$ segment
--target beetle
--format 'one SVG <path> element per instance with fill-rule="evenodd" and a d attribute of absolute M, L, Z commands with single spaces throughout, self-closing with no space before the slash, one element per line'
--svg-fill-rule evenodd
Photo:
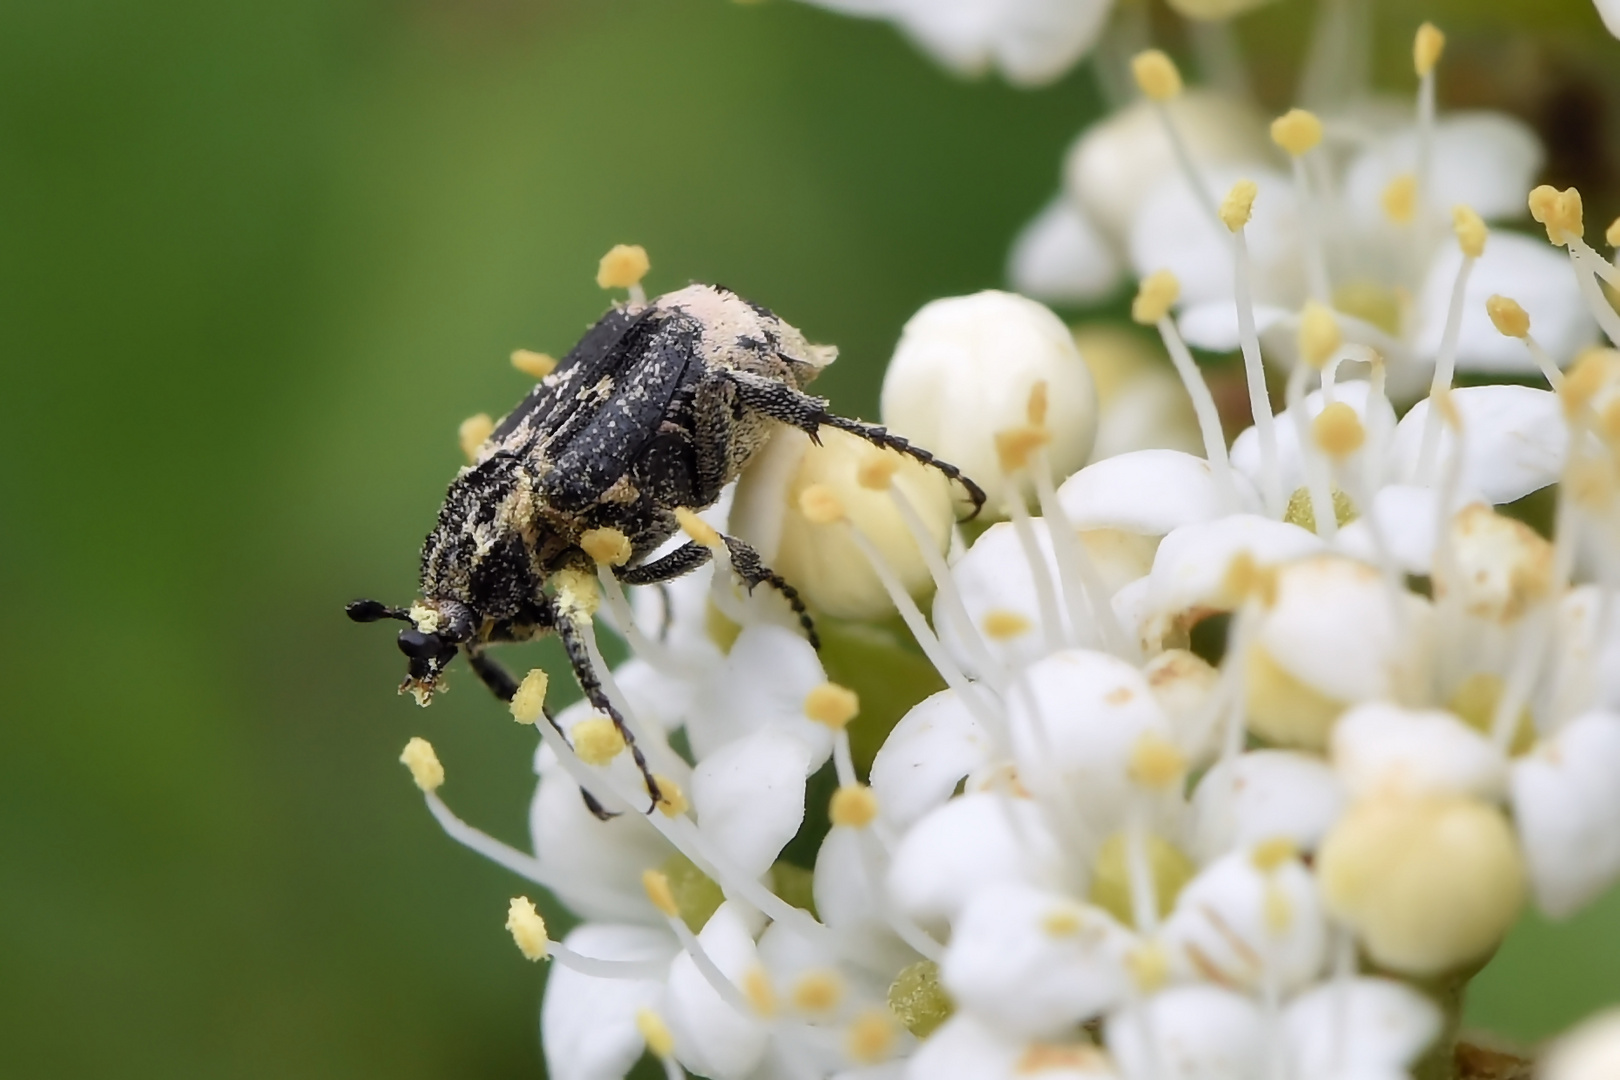
<path fill-rule="evenodd" d="M 458 650 L 497 698 L 510 702 L 518 682 L 486 653 L 489 646 L 557 634 L 589 704 L 612 720 L 634 755 L 656 806 L 659 793 L 640 751 L 593 667 L 581 617 L 557 587 L 571 575 L 594 574 L 598 566 L 580 542 L 592 530 L 615 529 L 628 541 L 629 555 L 612 572 L 626 585 L 668 582 L 706 564 L 712 549 L 692 540 L 647 562 L 679 529 L 676 510 L 709 508 L 782 423 L 816 438 L 821 426 L 836 428 L 929 465 L 964 487 L 977 514 L 986 496 L 956 468 L 880 426 L 839 416 L 804 389 L 837 354 L 833 347 L 811 345 L 799 331 L 769 311 L 720 286 L 695 284 L 650 301 L 613 306 L 494 430 L 452 482 L 420 557 L 420 599 L 407 609 L 359 599 L 345 609 L 357 623 L 393 619 L 411 624 L 397 635 L 409 669 L 400 689 L 427 705 Z M 730 566 L 750 590 L 765 583 L 784 595 L 815 644 L 814 626 L 796 591 L 741 540 L 721 535 Z"/>

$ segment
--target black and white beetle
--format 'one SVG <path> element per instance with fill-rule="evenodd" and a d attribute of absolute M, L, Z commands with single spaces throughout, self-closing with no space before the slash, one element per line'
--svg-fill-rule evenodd
<path fill-rule="evenodd" d="M 836 354 L 834 349 L 810 345 L 800 332 L 765 309 L 719 286 L 693 285 L 643 304 L 614 306 L 496 428 L 453 482 L 421 553 L 420 600 L 407 610 L 364 599 L 348 604 L 347 614 L 358 623 L 392 618 L 412 624 L 398 634 L 398 646 L 408 659 L 408 675 L 401 687 L 426 706 L 457 650 L 464 650 L 473 669 L 497 697 L 509 702 L 518 687 L 512 675 L 485 654 L 489 645 L 557 634 L 587 699 L 619 727 L 657 803 L 657 787 L 634 740 L 593 669 L 581 625 L 559 600 L 556 583 L 565 572 L 595 574 L 597 564 L 579 545 L 589 530 L 615 528 L 630 542 L 630 558 L 614 572 L 627 585 L 667 582 L 710 560 L 711 549 L 692 541 L 649 563 L 643 560 L 677 532 L 676 510 L 710 507 L 782 422 L 815 437 L 824 424 L 933 466 L 966 489 L 976 514 L 986 496 L 959 471 L 883 428 L 836 415 L 803 389 Z M 814 641 L 814 628 L 794 588 L 766 567 L 750 546 L 725 535 L 731 566 L 749 588 L 768 583 L 785 595 Z"/>

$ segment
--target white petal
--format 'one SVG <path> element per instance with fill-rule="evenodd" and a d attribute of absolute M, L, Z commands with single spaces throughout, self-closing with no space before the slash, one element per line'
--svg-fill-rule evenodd
<path fill-rule="evenodd" d="M 1484 306 L 1491 295 L 1500 294 L 1516 299 L 1531 317 L 1531 333 L 1561 367 L 1596 337 L 1596 324 L 1582 298 L 1574 268 L 1563 253 L 1539 240 L 1513 233 L 1493 232 L 1467 283 L 1457 354 L 1458 370 L 1500 373 L 1531 373 L 1539 371 L 1523 342 L 1497 332 Z M 1412 342 L 1413 352 L 1430 359 L 1438 355 L 1456 275 L 1463 257 L 1455 244 L 1444 245 L 1431 265 L 1418 299 L 1418 322 Z"/>
<path fill-rule="evenodd" d="M 647 867 L 661 865 L 674 850 L 639 813 L 624 813 L 605 821 L 597 819 L 585 806 L 580 790 L 561 767 L 553 764 L 543 774 L 530 808 L 529 822 L 536 856 L 558 879 L 553 891 L 570 909 L 584 917 L 608 921 L 662 924 L 662 918 L 647 898 L 640 880 Z"/>
<path fill-rule="evenodd" d="M 1014 85 L 1029 87 L 1041 85 L 1059 77 L 1091 47 L 1112 5 L 1102 0 L 1062 3 L 1040 0 L 895 0 L 900 25 L 924 48 L 944 64 L 964 74 L 977 74 L 993 64 Z"/>
<path fill-rule="evenodd" d="M 688 954 L 683 952 L 674 959 L 665 992 L 663 1014 L 674 1036 L 676 1057 L 688 1070 L 718 1080 L 741 1080 L 757 1065 L 766 1050 L 768 1030 L 757 1018 L 740 1014 L 715 991 Z M 757 951 L 745 923 L 729 901 L 716 910 L 697 937 L 708 957 L 732 983 L 741 986 L 746 974 L 758 964 Z"/>
<path fill-rule="evenodd" d="M 967 1013 L 958 1012 L 928 1038 L 910 1060 L 906 1074 L 908 1080 L 1010 1080 L 1025 1047 L 1020 1041 L 1006 1036 Z"/>
<path fill-rule="evenodd" d="M 1397 427 L 1394 410 L 1385 398 L 1372 399 L 1370 383 L 1358 380 L 1337 383 L 1330 401 L 1344 403 L 1354 411 L 1367 431 L 1389 433 Z M 1282 490 L 1286 494 L 1306 484 L 1303 458 L 1293 411 L 1289 408 L 1276 416 L 1277 451 Z M 1259 438 L 1255 428 L 1251 426 L 1239 434 L 1232 444 L 1231 459 L 1234 467 L 1240 470 L 1257 486 L 1263 483 Z M 1328 400 L 1319 389 L 1305 396 L 1303 404 L 1307 420 L 1314 420 L 1327 405 Z M 1363 474 L 1365 449 L 1348 456 L 1341 469 L 1358 480 Z M 1351 486 L 1341 481 L 1339 487 Z"/>
<path fill-rule="evenodd" d="M 1537 712 L 1554 731 L 1565 720 L 1591 709 L 1620 710 L 1620 606 L 1604 604 L 1602 591 L 1597 586 L 1586 585 L 1573 588 L 1560 603 L 1556 623 L 1555 664 L 1544 692 L 1547 698 L 1546 708 Z M 1600 634 L 1597 629 L 1599 611 L 1609 611 L 1609 623 Z"/>
<path fill-rule="evenodd" d="M 1511 777 L 1513 807 L 1537 905 L 1555 919 L 1572 914 L 1620 877 L 1620 765 L 1620 715 L 1594 711 L 1567 724 L 1552 739 L 1512 765 Z"/>
<path fill-rule="evenodd" d="M 1385 702 L 1368 702 L 1348 710 L 1336 723 L 1332 737 L 1333 764 L 1353 799 L 1387 791 L 1404 795 L 1459 794 L 1494 799 L 1504 793 L 1507 776 L 1507 760 L 1484 735 L 1449 712 L 1432 709 L 1408 709 Z"/>
<path fill-rule="evenodd" d="M 1107 528 L 1133 533 L 1161 536 L 1181 526 L 1214 519 L 1240 508 L 1226 505 L 1206 459 L 1174 450 L 1151 449 L 1120 454 L 1091 464 L 1065 481 L 1058 491 L 1059 501 L 1074 527 L 1081 530 Z M 1240 487 L 1240 497 L 1253 494 Z"/>
<path fill-rule="evenodd" d="M 1462 418 L 1464 449 L 1460 488 L 1478 493 L 1494 504 L 1510 503 L 1559 479 L 1569 438 L 1556 395 L 1549 391 L 1513 385 L 1459 387 L 1452 391 L 1452 400 Z M 1400 421 L 1393 440 L 1389 463 L 1391 478 L 1399 482 L 1437 485 L 1456 444 L 1448 427 L 1441 425 L 1433 477 L 1419 479 L 1416 474 L 1424 427 L 1430 410 L 1428 400 L 1418 402 Z"/>
<path fill-rule="evenodd" d="M 1223 586 L 1233 559 L 1245 553 L 1260 567 L 1276 565 L 1325 549 L 1325 543 L 1315 534 L 1297 526 L 1247 514 L 1239 514 L 1204 523 L 1182 527 L 1167 535 L 1158 550 L 1150 577 L 1149 602 L 1153 611 L 1170 615 L 1201 607 L 1229 609 L 1235 599 L 1224 594 Z"/>
<path fill-rule="evenodd" d="M 951 942 L 940 969 L 941 981 L 959 1007 L 1015 1037 L 1055 1038 L 1082 1021 L 1101 1014 L 1123 1000 L 1131 986 L 1123 959 L 1134 943 L 1134 936 L 1103 911 L 1060 895 L 1014 883 L 983 889 L 967 905 L 953 926 Z"/>
<path fill-rule="evenodd" d="M 1429 203 L 1438 211 L 1448 213 L 1455 204 L 1465 203 L 1486 219 L 1522 216 L 1525 197 L 1540 168 L 1543 154 L 1534 132 L 1521 122 L 1500 112 L 1452 112 L 1436 124 L 1433 137 Z M 1380 195 L 1397 176 L 1416 171 L 1419 139 L 1415 127 L 1409 126 L 1372 144 L 1351 163 L 1345 178 L 1346 199 L 1364 226 L 1385 223 Z"/>
<path fill-rule="evenodd" d="M 1597 10 L 1605 25 L 1613 36 L 1620 38 L 1620 0 L 1596 0 Z"/>
<path fill-rule="evenodd" d="M 812 770 L 827 760 L 831 752 L 831 735 L 826 726 L 810 720 L 804 714 L 804 697 L 827 680 L 815 650 L 798 631 L 772 625 L 756 625 L 743 629 L 723 663 L 701 686 L 689 711 L 687 729 L 693 752 L 700 760 L 728 742 L 773 724 L 796 735 L 812 752 Z"/>
<path fill-rule="evenodd" d="M 633 657 L 613 669 L 613 678 L 628 701 L 634 716 L 645 723 L 654 723 L 666 730 L 679 726 L 687 714 L 696 686 L 695 680 L 676 677 L 655 668 L 645 660 Z M 715 650 L 714 658 L 717 662 L 720 654 Z"/>
<path fill-rule="evenodd" d="M 1285 1021 L 1295 1076 L 1336 1080 L 1380 1075 L 1375 1069 L 1403 1069 L 1415 1061 L 1440 1032 L 1441 1016 L 1435 1005 L 1418 992 L 1395 980 L 1372 977 L 1355 977 L 1341 981 L 1334 980 L 1307 991 L 1287 1006 Z"/>
<path fill-rule="evenodd" d="M 990 758 L 992 747 L 989 737 L 954 691 L 945 689 L 918 703 L 897 723 L 874 758 L 869 780 L 885 820 L 900 831 L 908 828 L 926 812 L 944 803 L 967 775 Z"/>
<path fill-rule="evenodd" d="M 769 728 L 729 743 L 702 759 L 693 773 L 691 799 L 703 837 L 749 877 L 758 876 L 771 866 L 783 846 L 797 833 L 803 821 L 806 776 L 812 769 L 812 753 L 795 732 Z"/>
<path fill-rule="evenodd" d="M 1264 1024 L 1258 1007 L 1242 995 L 1207 985 L 1173 987 L 1154 996 L 1145 1006 L 1119 1010 L 1106 1021 L 1105 1042 L 1127 1080 L 1250 1080 L 1262 1074 L 1265 1047 Z"/>
<path fill-rule="evenodd" d="M 1291 839 L 1301 851 L 1313 852 L 1344 807 L 1345 795 L 1339 780 L 1325 761 L 1313 755 L 1293 751 L 1262 750 L 1245 753 L 1212 768 L 1203 778 L 1192 796 L 1195 819 L 1193 851 L 1204 864 L 1233 849 L 1280 837 Z"/>
<path fill-rule="evenodd" d="M 1083 883 L 1077 868 L 1065 864 L 1061 847 L 1032 801 L 995 792 L 966 794 L 929 813 L 906 834 L 895 852 L 888 876 L 888 893 L 903 912 L 937 926 L 952 920 L 976 891 L 998 882 L 1019 882 L 1060 891 Z"/>
<path fill-rule="evenodd" d="M 1575 1029 L 1563 1035 L 1546 1051 L 1538 1065 L 1538 1076 L 1548 1080 L 1607 1080 L 1620 1075 L 1620 1008 L 1611 1007 L 1579 1023 Z M 1612 9 L 1611 29 L 1620 37 L 1620 4 Z"/>
<path fill-rule="evenodd" d="M 1095 226 L 1068 199 L 1060 197 L 1047 205 L 1016 237 L 1009 258 L 1008 277 L 1017 292 L 1052 304 L 1081 304 L 1104 298 L 1116 287 L 1123 271 L 1119 257 Z"/>
<path fill-rule="evenodd" d="M 1439 493 L 1436 489 L 1404 484 L 1391 484 L 1380 488 L 1375 495 L 1372 507 L 1363 511 L 1362 517 L 1341 529 L 1334 543 L 1337 549 L 1376 566 L 1381 561 L 1378 546 L 1372 531 L 1373 521 L 1381 528 L 1388 554 L 1398 568 L 1409 574 L 1426 575 L 1431 573 L 1435 546 Z M 1460 492 L 1454 511 L 1480 499 Z"/>
<path fill-rule="evenodd" d="M 619 1080 L 642 1055 L 643 1041 L 635 1023 L 638 1010 L 655 1005 L 664 986 L 661 980 L 602 978 L 585 975 L 558 963 L 550 971 L 541 1013 L 541 1040 L 549 1076 L 562 1080 Z M 673 960 L 679 946 L 668 928 L 587 923 L 572 930 L 563 941 L 568 948 L 583 955 L 606 960 Z"/>
<path fill-rule="evenodd" d="M 874 849 L 875 840 L 868 831 L 834 827 L 828 832 L 816 857 L 812 890 L 820 921 L 836 930 L 845 963 L 882 976 L 884 991 L 900 969 L 915 961 L 916 953 L 899 938 L 885 917 L 885 906 L 890 902 L 884 893 L 883 860 Z"/>

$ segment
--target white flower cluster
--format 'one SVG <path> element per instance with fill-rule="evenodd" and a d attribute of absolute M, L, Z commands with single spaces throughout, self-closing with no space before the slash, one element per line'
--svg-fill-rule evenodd
<path fill-rule="evenodd" d="M 1377 107 L 1286 114 L 1269 131 L 1289 166 L 1277 172 L 1241 106 L 1185 92 L 1165 55 L 1146 51 L 1132 65 L 1144 100 L 1086 133 L 1069 158 L 1066 195 L 1017 243 L 1013 271 L 1029 290 L 1073 299 L 1133 266 L 1141 280 L 1132 315 L 1161 335 L 1187 400 L 1136 425 L 1146 436 L 1109 435 L 1109 396 L 1061 320 L 1035 301 L 996 291 L 929 303 L 907 324 L 883 388 L 884 423 L 962 467 L 990 492 L 989 525 L 954 526 L 952 490 L 938 474 L 838 433 L 780 435 L 711 518 L 752 543 L 839 635 L 839 683 L 775 597 L 736 588 L 713 524 L 683 513 L 686 537 L 712 547 L 714 568 L 628 598 L 604 563 L 598 595 L 577 581 L 578 611 L 601 613 L 634 654 L 603 679 L 658 778 L 656 808 L 614 725 L 581 703 L 543 720 L 544 675 L 531 672 L 511 710 L 540 731 L 531 856 L 460 822 L 436 794 L 445 772 L 419 739 L 404 758 L 448 833 L 552 893 L 582 920 L 557 942 L 527 899 L 513 900 L 507 923 L 525 956 L 555 960 L 541 1017 L 548 1070 L 558 1080 L 619 1078 L 649 1051 L 672 1077 L 909 1080 L 1397 1080 L 1452 1054 L 1457 1002 L 1434 987 L 1467 982 L 1530 901 L 1553 918 L 1577 912 L 1620 876 L 1620 351 L 1620 318 L 1605 296 L 1620 272 L 1584 242 L 1579 194 L 1537 187 L 1527 205 L 1552 244 L 1485 228 L 1521 208 L 1541 152 L 1529 132 L 1499 116 L 1436 118 L 1432 75 L 1444 41 L 1426 26 L 1414 49 L 1422 88 L 1415 124 Z M 946 56 L 1040 76 L 1065 67 L 1106 4 L 839 2 L 835 7 L 899 19 L 923 40 L 947 12 L 985 39 Z M 1242 352 L 1254 423 L 1230 445 L 1188 343 Z M 1620 1021 L 1606 1016 L 1577 1032 L 1548 1061 L 1554 1080 L 1608 1077 L 1620 1055 Z M 1551 541 L 1498 508 L 1547 488 L 1555 515 Z M 1540 373 L 1549 385 L 1452 386 L 1460 370 Z M 1285 407 L 1274 414 L 1262 360 L 1286 370 Z"/>

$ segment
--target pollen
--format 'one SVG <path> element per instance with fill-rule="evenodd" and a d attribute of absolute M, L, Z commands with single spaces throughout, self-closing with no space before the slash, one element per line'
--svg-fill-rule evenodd
<path fill-rule="evenodd" d="M 1415 218 L 1417 195 L 1417 183 L 1415 175 L 1411 173 L 1402 173 L 1393 178 L 1385 187 L 1380 195 L 1380 205 L 1390 221 L 1398 225 L 1407 225 Z"/>
<path fill-rule="evenodd" d="M 666 1023 L 658 1013 L 650 1008 L 643 1007 L 638 1010 L 635 1017 L 636 1028 L 646 1044 L 647 1048 L 654 1056 L 662 1059 L 668 1058 L 673 1054 L 674 1042 L 672 1034 Z"/>
<path fill-rule="evenodd" d="M 1060 908 L 1047 913 L 1043 918 L 1041 924 L 1044 932 L 1053 937 L 1071 937 L 1078 933 L 1082 926 L 1082 920 L 1078 911 L 1071 908 Z"/>
<path fill-rule="evenodd" d="M 994 441 L 1000 467 L 1004 474 L 1012 474 L 1027 466 L 1032 456 L 1051 442 L 1051 431 L 1045 427 L 1025 424 L 994 432 Z"/>
<path fill-rule="evenodd" d="M 1179 71 L 1173 60 L 1161 50 L 1151 49 L 1137 53 L 1131 60 L 1131 69 L 1134 80 L 1144 95 L 1153 101 L 1166 102 L 1179 95 L 1183 85 Z"/>
<path fill-rule="evenodd" d="M 1342 343 L 1342 336 L 1338 322 L 1331 308 L 1316 301 L 1308 301 L 1302 310 L 1298 341 L 1302 357 L 1315 369 L 1321 370 L 1337 351 Z"/>
<path fill-rule="evenodd" d="M 571 732 L 571 738 L 576 754 L 586 764 L 594 766 L 604 766 L 626 748 L 625 739 L 613 721 L 607 717 L 597 716 L 582 721 L 575 725 Z"/>
<path fill-rule="evenodd" d="M 1096 1047 L 1082 1043 L 1064 1044 L 1052 1044 L 1034 1043 L 1026 1049 L 1015 1065 L 1013 1070 L 1016 1075 L 1033 1075 L 1053 1071 L 1066 1075 L 1083 1076 L 1106 1076 L 1114 1074 L 1107 1056 Z"/>
<path fill-rule="evenodd" d="M 768 974 L 763 968 L 756 966 L 749 969 L 744 975 L 742 988 L 750 1005 L 758 1016 L 768 1019 L 775 1017 L 778 1008 L 776 994 Z"/>
<path fill-rule="evenodd" d="M 1615 355 L 1606 350 L 1594 348 L 1581 353 L 1569 370 L 1559 393 L 1567 416 L 1575 416 L 1585 409 L 1610 380 L 1616 366 L 1610 358 Z"/>
<path fill-rule="evenodd" d="M 1031 387 L 1026 406 L 1026 414 L 1028 423 L 1034 427 L 1045 427 L 1049 410 L 1049 388 L 1046 380 L 1042 379 L 1036 381 Z"/>
<path fill-rule="evenodd" d="M 680 911 L 673 894 L 668 877 L 657 869 L 648 869 L 643 871 L 642 884 L 647 896 L 658 910 L 670 918 L 679 918 Z"/>
<path fill-rule="evenodd" d="M 1533 219 L 1545 226 L 1549 241 L 1558 246 L 1564 246 L 1572 239 L 1579 239 L 1584 232 L 1582 199 L 1578 190 L 1572 187 L 1561 192 L 1549 185 L 1541 185 L 1530 191 L 1528 203 Z"/>
<path fill-rule="evenodd" d="M 600 527 L 585 532 L 580 536 L 579 545 L 597 564 L 617 567 L 625 565 L 631 557 L 632 547 L 629 538 L 620 530 L 610 527 Z"/>
<path fill-rule="evenodd" d="M 846 515 L 843 503 L 829 486 L 824 484 L 813 484 L 806 487 L 800 494 L 798 500 L 798 507 L 802 515 L 813 524 L 829 525 L 844 519 Z"/>
<path fill-rule="evenodd" d="M 478 413 L 462 421 L 458 428 L 459 445 L 464 456 L 471 463 L 476 461 L 478 448 L 487 440 L 494 430 L 494 422 L 487 413 Z"/>
<path fill-rule="evenodd" d="M 720 548 L 723 542 L 719 533 L 696 513 L 690 509 L 682 507 L 674 510 L 679 527 L 693 542 L 712 550 Z"/>
<path fill-rule="evenodd" d="M 829 802 L 829 819 L 833 825 L 860 829 L 868 826 L 877 817 L 878 805 L 876 797 L 868 787 L 860 784 L 840 786 Z"/>
<path fill-rule="evenodd" d="M 810 970 L 800 976 L 791 989 L 791 999 L 794 1007 L 801 1012 L 814 1014 L 831 1012 L 843 998 L 844 990 L 843 980 L 835 970 Z"/>
<path fill-rule="evenodd" d="M 897 1036 L 895 1019 L 888 1011 L 875 1009 L 865 1012 L 854 1020 L 847 1033 L 846 1046 L 849 1057 L 858 1064 L 869 1065 L 880 1063 L 892 1055 Z"/>
<path fill-rule="evenodd" d="M 1236 233 L 1248 224 L 1252 215 L 1253 206 L 1257 193 L 1257 186 L 1253 180 L 1241 179 L 1232 186 L 1219 207 L 1218 214 L 1221 220 L 1231 232 Z"/>
<path fill-rule="evenodd" d="M 1476 259 L 1483 255 L 1489 231 L 1481 217 L 1470 206 L 1459 204 L 1453 208 L 1453 230 L 1462 251 L 1469 258 Z"/>
<path fill-rule="evenodd" d="M 516 349 L 510 356 L 511 365 L 517 370 L 537 380 L 543 379 L 554 371 L 557 365 L 557 360 L 548 354 L 525 349 Z"/>
<path fill-rule="evenodd" d="M 423 738 L 413 737 L 407 744 L 399 759 L 410 771 L 417 786 L 424 792 L 433 792 L 444 783 L 445 776 L 443 768 L 431 744 Z"/>
<path fill-rule="evenodd" d="M 676 781 L 663 774 L 654 774 L 654 780 L 659 790 L 658 809 L 667 817 L 678 817 L 690 808 L 690 802 Z"/>
<path fill-rule="evenodd" d="M 859 712 L 859 697 L 854 691 L 832 682 L 826 682 L 810 690 L 804 699 L 803 710 L 807 717 L 834 730 L 842 730 Z"/>
<path fill-rule="evenodd" d="M 1431 23 L 1425 22 L 1418 29 L 1414 38 L 1413 55 L 1415 73 L 1421 78 L 1429 76 L 1441 58 L 1446 42 L 1445 34 Z"/>
<path fill-rule="evenodd" d="M 1523 339 L 1530 333 L 1530 320 L 1528 314 L 1519 303 L 1511 298 L 1495 293 L 1486 300 L 1486 310 L 1494 327 L 1504 336 Z"/>
<path fill-rule="evenodd" d="M 639 245 L 626 245 L 620 244 L 615 246 L 601 258 L 596 279 L 598 286 L 604 289 L 628 288 L 639 283 L 650 269 L 650 260 L 644 248 Z"/>
<path fill-rule="evenodd" d="M 886 454 L 872 454 L 860 464 L 857 470 L 857 482 L 861 487 L 876 491 L 888 490 L 891 486 L 894 476 L 898 471 L 901 464 L 896 455 Z"/>
<path fill-rule="evenodd" d="M 549 683 L 549 677 L 544 670 L 536 668 L 530 670 L 524 677 L 509 703 L 510 712 L 516 722 L 524 724 L 536 724 L 544 714 L 544 703 Z"/>
<path fill-rule="evenodd" d="M 1299 856 L 1299 848 L 1293 839 L 1286 837 L 1276 837 L 1258 843 L 1250 854 L 1250 863 L 1263 874 L 1272 872 Z"/>
<path fill-rule="evenodd" d="M 1153 325 L 1166 317 L 1179 296 L 1179 281 L 1170 270 L 1159 270 L 1142 279 L 1137 294 L 1132 303 L 1131 314 L 1134 321 L 1142 325 Z"/>
<path fill-rule="evenodd" d="M 548 957 L 550 944 L 545 923 L 535 906 L 526 896 L 511 899 L 506 925 L 521 953 L 531 961 L 538 961 Z"/>
<path fill-rule="evenodd" d="M 1132 781 L 1144 787 L 1155 790 L 1167 789 L 1178 781 L 1186 772 L 1187 763 L 1184 756 L 1176 746 L 1159 734 L 1150 731 L 1138 738 L 1131 752 L 1128 765 L 1128 775 Z"/>
<path fill-rule="evenodd" d="M 1170 971 L 1169 959 L 1163 947 L 1157 944 L 1147 943 L 1132 949 L 1125 957 L 1124 964 L 1139 990 L 1145 993 L 1153 993 L 1168 982 Z"/>
<path fill-rule="evenodd" d="M 1230 561 L 1223 579 L 1220 592 L 1235 603 L 1239 603 L 1251 597 L 1257 599 L 1263 606 L 1270 607 L 1276 602 L 1277 576 L 1275 568 L 1259 566 L 1248 551 L 1241 551 Z"/>
<path fill-rule="evenodd" d="M 1359 417 L 1351 406 L 1341 401 L 1328 404 L 1312 422 L 1312 438 L 1317 447 L 1332 458 L 1341 460 L 1358 451 L 1365 442 L 1366 431 Z"/>
<path fill-rule="evenodd" d="M 1020 613 L 1003 609 L 993 609 L 986 614 L 981 622 L 981 626 L 987 637 L 997 641 L 1007 641 L 1030 632 L 1034 627 L 1033 621 Z"/>
<path fill-rule="evenodd" d="M 552 578 L 560 606 L 568 613 L 588 619 L 594 616 L 600 604 L 600 594 L 595 576 L 587 572 L 572 568 L 566 568 L 555 573 Z"/>
<path fill-rule="evenodd" d="M 1294 157 L 1300 157 L 1321 143 L 1324 128 L 1319 118 L 1306 109 L 1294 108 L 1272 121 L 1270 132 L 1273 142 Z"/>

